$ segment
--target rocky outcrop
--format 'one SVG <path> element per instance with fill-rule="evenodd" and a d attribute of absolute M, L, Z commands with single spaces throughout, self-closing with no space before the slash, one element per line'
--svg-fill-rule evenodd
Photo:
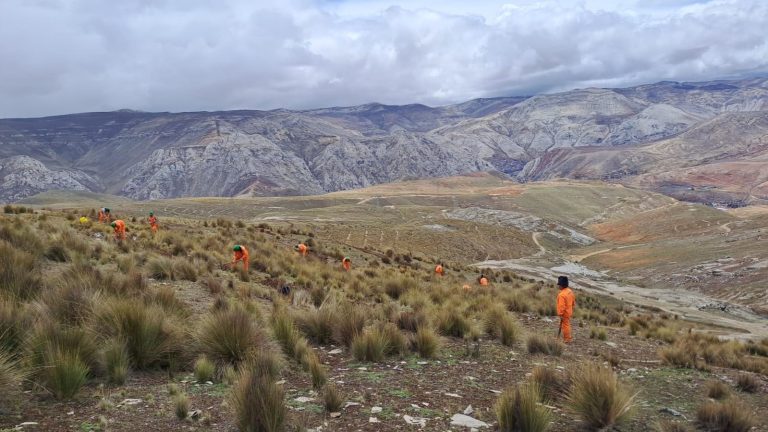
<path fill-rule="evenodd" d="M 0 201 L 12 202 L 48 190 L 60 189 L 77 190 L 90 190 L 99 188 L 98 181 L 85 173 L 74 170 L 51 170 L 38 160 L 25 156 L 15 156 L 8 158 L 0 159 Z"/>

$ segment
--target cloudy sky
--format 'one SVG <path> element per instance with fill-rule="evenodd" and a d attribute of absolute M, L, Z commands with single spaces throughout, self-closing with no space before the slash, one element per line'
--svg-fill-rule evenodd
<path fill-rule="evenodd" d="M 591 86 L 613 87 L 666 80 L 695 80 L 747 76 L 768 72 L 768 0 L 235 0 L 0 0 L 0 118 L 129 108 L 150 111 L 299 108 L 361 104 L 374 101 L 391 104 L 420 103 L 439 105 L 480 97 L 523 95 Z"/>

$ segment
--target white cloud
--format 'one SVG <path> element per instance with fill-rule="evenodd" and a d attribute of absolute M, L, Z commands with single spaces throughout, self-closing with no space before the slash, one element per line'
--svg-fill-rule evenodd
<path fill-rule="evenodd" d="M 581 1 L 529 0 L 490 1 L 424 0 L 398 1 L 376 0 L 202 1 L 181 0 L 105 2 L 98 0 L 4 0 L 0 17 L 0 117 L 130 108 L 152 111 L 294 108 L 357 104 L 366 102 L 443 104 L 481 97 L 554 91 L 584 86 L 622 86 L 665 79 L 698 80 L 768 71 L 768 3 L 761 0 L 585 0 Z"/>

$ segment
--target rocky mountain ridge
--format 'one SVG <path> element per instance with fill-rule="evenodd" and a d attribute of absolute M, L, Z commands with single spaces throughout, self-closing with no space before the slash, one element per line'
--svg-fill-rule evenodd
<path fill-rule="evenodd" d="M 759 164 L 768 105 L 768 79 L 695 83 L 666 82 L 623 89 L 584 89 L 532 97 L 480 99 L 444 107 L 417 105 L 392 106 L 377 104 L 298 111 L 285 110 L 170 113 L 148 113 L 126 110 L 104 113 L 88 113 L 29 119 L 0 119 L 0 201 L 14 201 L 47 190 L 60 188 L 117 194 L 139 200 L 197 196 L 282 195 L 311 194 L 362 187 L 404 179 L 446 176 L 478 171 L 497 171 L 524 181 L 560 177 L 614 179 L 655 189 L 671 181 L 655 181 L 641 176 L 653 174 L 658 178 L 671 170 L 745 158 Z M 730 132 L 728 137 L 717 134 L 721 127 Z M 723 145 L 706 138 L 718 136 Z"/>

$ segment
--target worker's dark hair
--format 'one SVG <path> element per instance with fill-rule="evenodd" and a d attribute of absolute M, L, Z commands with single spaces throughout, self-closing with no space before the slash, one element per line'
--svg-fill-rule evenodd
<path fill-rule="evenodd" d="M 569 281 L 567 276 L 559 276 L 558 279 L 557 285 L 560 287 L 568 287 L 569 285 Z"/>

